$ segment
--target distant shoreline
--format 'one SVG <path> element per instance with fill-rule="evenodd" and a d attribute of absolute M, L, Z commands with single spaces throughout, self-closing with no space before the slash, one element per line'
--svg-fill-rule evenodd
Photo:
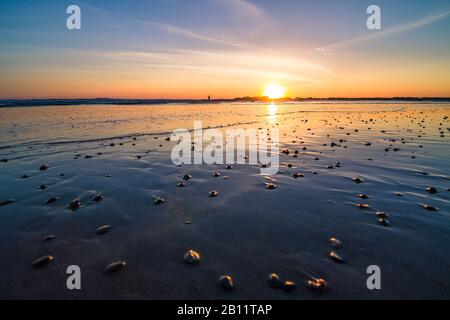
<path fill-rule="evenodd" d="M 371 102 L 450 102 L 450 97 L 401 97 L 381 98 L 377 97 L 367 98 L 350 98 L 340 97 L 318 98 L 311 97 L 305 98 L 300 97 L 294 98 L 270 99 L 266 97 L 239 97 L 241 98 L 223 99 L 139 99 L 125 99 L 103 98 L 98 98 L 88 99 L 84 98 L 70 99 L 10 99 L 0 100 L 0 107 L 15 107 L 38 106 L 53 106 L 76 105 L 88 105 L 92 104 L 97 105 L 107 104 L 120 105 L 134 105 L 157 104 L 167 104 L 184 103 L 195 104 L 235 102 L 315 102 L 315 101 L 334 102 L 358 101 Z"/>

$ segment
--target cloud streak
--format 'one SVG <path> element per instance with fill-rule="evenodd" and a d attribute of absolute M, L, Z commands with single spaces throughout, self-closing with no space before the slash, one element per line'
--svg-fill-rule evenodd
<path fill-rule="evenodd" d="M 397 34 L 410 31 L 414 29 L 420 28 L 425 26 L 447 18 L 450 14 L 450 10 L 441 13 L 432 15 L 426 16 L 417 20 L 385 29 L 380 31 L 371 31 L 370 34 L 336 43 L 327 46 L 316 48 L 316 51 L 322 52 L 322 53 L 343 47 L 354 45 L 390 36 L 391 35 Z"/>

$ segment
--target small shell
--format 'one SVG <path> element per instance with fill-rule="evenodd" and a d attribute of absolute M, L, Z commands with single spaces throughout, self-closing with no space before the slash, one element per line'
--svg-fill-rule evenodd
<path fill-rule="evenodd" d="M 335 251 L 331 251 L 329 255 L 330 258 L 336 262 L 342 263 L 344 261 L 343 258 L 338 255 Z"/>
<path fill-rule="evenodd" d="M 424 204 L 423 203 L 422 207 L 427 210 L 430 211 L 438 211 L 438 209 L 430 205 Z"/>
<path fill-rule="evenodd" d="M 189 264 L 197 264 L 200 262 L 201 258 L 200 254 L 196 251 L 191 249 L 184 255 L 184 260 Z"/>
<path fill-rule="evenodd" d="M 177 187 L 185 187 L 186 185 L 186 183 L 184 182 L 179 182 L 177 185 Z"/>
<path fill-rule="evenodd" d="M 214 190 L 213 190 L 209 192 L 209 196 L 212 197 L 217 197 L 218 196 L 218 192 Z"/>
<path fill-rule="evenodd" d="M 234 283 L 232 277 L 229 275 L 224 275 L 220 277 L 219 280 L 218 279 L 220 285 L 224 290 L 229 291 L 233 290 L 234 288 Z"/>
<path fill-rule="evenodd" d="M 293 291 L 296 287 L 296 286 L 295 282 L 290 280 L 285 280 L 287 281 L 284 281 L 282 285 L 282 289 L 287 292 Z"/>
<path fill-rule="evenodd" d="M 368 199 L 369 197 L 365 194 L 358 194 L 357 196 L 362 199 Z"/>
<path fill-rule="evenodd" d="M 364 182 L 361 178 L 357 177 L 355 177 L 354 179 L 353 177 L 353 182 L 357 183 L 360 184 L 358 183 L 363 183 Z"/>
<path fill-rule="evenodd" d="M 212 175 L 215 177 L 218 177 L 222 175 L 218 172 L 214 172 Z"/>
<path fill-rule="evenodd" d="M 370 208 L 369 204 L 361 203 L 357 204 L 358 207 L 362 209 L 366 209 Z"/>
<path fill-rule="evenodd" d="M 104 225 L 97 228 L 96 233 L 100 235 L 104 234 L 110 231 L 111 230 L 111 226 L 109 225 Z"/>
<path fill-rule="evenodd" d="M 126 262 L 122 261 L 117 261 L 119 262 L 114 262 L 108 265 L 107 267 L 107 271 L 111 273 L 114 273 L 119 271 L 124 268 L 127 264 Z"/>
<path fill-rule="evenodd" d="M 320 278 L 316 279 L 312 279 L 307 281 L 307 286 L 317 291 L 322 291 L 326 289 L 328 284 L 327 284 L 326 280 L 322 279 L 323 278 Z"/>
<path fill-rule="evenodd" d="M 42 267 L 49 263 L 50 262 L 54 260 L 54 257 L 50 255 L 46 255 L 44 256 L 39 258 L 35 260 L 32 264 L 33 267 L 36 268 Z"/>
<path fill-rule="evenodd" d="M 376 212 L 376 216 L 381 219 L 386 219 L 389 215 L 385 212 Z"/>
<path fill-rule="evenodd" d="M 293 173 L 292 176 L 297 179 L 297 178 L 304 177 L 304 174 L 300 173 Z"/>
<path fill-rule="evenodd" d="M 336 248 L 341 248 L 342 246 L 341 241 L 335 237 L 332 237 L 328 240 L 330 240 L 330 244 L 332 247 L 338 249 Z"/>
<path fill-rule="evenodd" d="M 159 198 L 159 197 L 155 199 L 154 202 L 155 205 L 159 205 L 164 203 L 166 201 L 162 198 Z"/>
<path fill-rule="evenodd" d="M 282 283 L 279 277 L 276 273 L 273 273 L 269 275 L 268 280 L 269 285 L 273 288 L 277 288 L 281 287 Z"/>

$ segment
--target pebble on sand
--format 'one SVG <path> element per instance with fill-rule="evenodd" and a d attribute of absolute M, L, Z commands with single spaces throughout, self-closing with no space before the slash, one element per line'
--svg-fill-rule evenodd
<path fill-rule="evenodd" d="M 8 199 L 4 200 L 0 200 L 0 206 L 3 206 L 11 204 L 15 202 L 15 200 L 13 199 Z"/>
<path fill-rule="evenodd" d="M 67 208 L 73 211 L 74 211 L 80 208 L 81 204 L 81 203 L 79 199 L 76 199 L 72 201 L 68 204 Z"/>
<path fill-rule="evenodd" d="M 209 197 L 217 197 L 218 196 L 218 192 L 214 190 L 213 190 L 209 192 Z"/>
<path fill-rule="evenodd" d="M 121 270 L 125 267 L 126 267 L 127 263 L 123 261 L 117 261 L 119 262 L 114 262 L 108 265 L 107 267 L 107 271 L 111 273 L 113 273 L 117 272 Z"/>
<path fill-rule="evenodd" d="M 184 182 L 179 182 L 177 185 L 177 187 L 185 187 L 186 185 L 186 183 Z"/>
<path fill-rule="evenodd" d="M 46 255 L 44 256 L 39 258 L 35 260 L 32 264 L 33 267 L 36 268 L 42 267 L 49 263 L 50 262 L 54 260 L 54 257 L 51 255 Z"/>
<path fill-rule="evenodd" d="M 232 277 L 229 275 L 222 275 L 224 276 L 220 276 L 218 281 L 220 285 L 224 290 L 228 291 L 232 291 L 234 288 L 234 283 Z"/>
<path fill-rule="evenodd" d="M 46 235 L 43 239 L 44 241 L 48 241 L 52 240 L 56 238 L 55 235 Z"/>
<path fill-rule="evenodd" d="M 182 179 L 186 181 L 190 180 L 192 177 L 192 176 L 187 174 L 183 176 Z"/>
<path fill-rule="evenodd" d="M 361 178 L 357 177 L 355 177 L 354 179 L 353 177 L 353 182 L 358 183 L 363 183 L 364 182 Z"/>
<path fill-rule="evenodd" d="M 268 280 L 269 285 L 273 288 L 280 288 L 282 284 L 282 283 L 279 276 L 275 273 L 271 273 L 269 276 L 267 282 Z"/>
<path fill-rule="evenodd" d="M 277 185 L 272 183 L 266 183 L 265 186 L 266 184 L 266 189 L 272 190 L 277 188 Z"/>
<path fill-rule="evenodd" d="M 364 194 L 358 194 L 357 196 L 362 199 L 368 199 L 369 198 L 368 195 Z"/>
<path fill-rule="evenodd" d="M 184 260 L 189 264 L 197 264 L 200 262 L 201 258 L 200 253 L 196 251 L 191 249 L 184 255 Z"/>
<path fill-rule="evenodd" d="M 356 204 L 356 206 L 362 209 L 366 209 L 370 208 L 369 204 L 363 203 L 360 203 Z"/>
<path fill-rule="evenodd" d="M 105 225 L 98 227 L 96 231 L 97 234 L 100 235 L 104 234 L 110 231 L 111 230 L 111 226 L 109 225 Z"/>
<path fill-rule="evenodd" d="M 44 171 L 48 169 L 49 168 L 48 165 L 42 164 L 44 165 L 41 165 L 39 169 L 40 171 Z"/>
<path fill-rule="evenodd" d="M 297 179 L 297 178 L 304 177 L 304 174 L 300 173 L 293 173 L 292 176 Z"/>
<path fill-rule="evenodd" d="M 429 187 L 427 187 L 426 190 L 428 192 L 431 194 L 434 194 L 438 192 L 437 189 L 431 186 Z"/>
<path fill-rule="evenodd" d="M 95 195 L 94 195 L 92 199 L 93 201 L 98 202 L 102 201 L 104 198 L 105 197 L 101 194 L 99 193 Z"/>
<path fill-rule="evenodd" d="M 46 200 L 45 204 L 50 204 L 57 201 L 58 200 L 60 199 L 57 197 L 51 196 L 53 197 L 51 197 L 47 200 Z"/>
<path fill-rule="evenodd" d="M 222 175 L 218 172 L 214 172 L 212 175 L 215 177 L 219 177 Z"/>

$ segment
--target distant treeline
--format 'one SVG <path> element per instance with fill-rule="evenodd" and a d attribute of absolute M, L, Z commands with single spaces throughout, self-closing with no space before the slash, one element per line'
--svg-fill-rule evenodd
<path fill-rule="evenodd" d="M 81 105 L 99 105 L 103 104 L 124 105 L 164 104 L 193 104 L 212 103 L 235 102 L 268 102 L 272 101 L 279 102 L 299 102 L 322 101 L 401 101 L 446 102 L 450 102 L 450 97 L 402 97 L 380 98 L 375 97 L 369 98 L 355 98 L 331 97 L 327 98 L 301 97 L 292 98 L 270 99 L 267 97 L 238 97 L 240 98 L 226 99 L 145 99 L 119 99 L 107 98 L 85 99 L 36 99 L 16 100 L 12 99 L 6 100 L 0 100 L 0 107 L 38 106 Z"/>

